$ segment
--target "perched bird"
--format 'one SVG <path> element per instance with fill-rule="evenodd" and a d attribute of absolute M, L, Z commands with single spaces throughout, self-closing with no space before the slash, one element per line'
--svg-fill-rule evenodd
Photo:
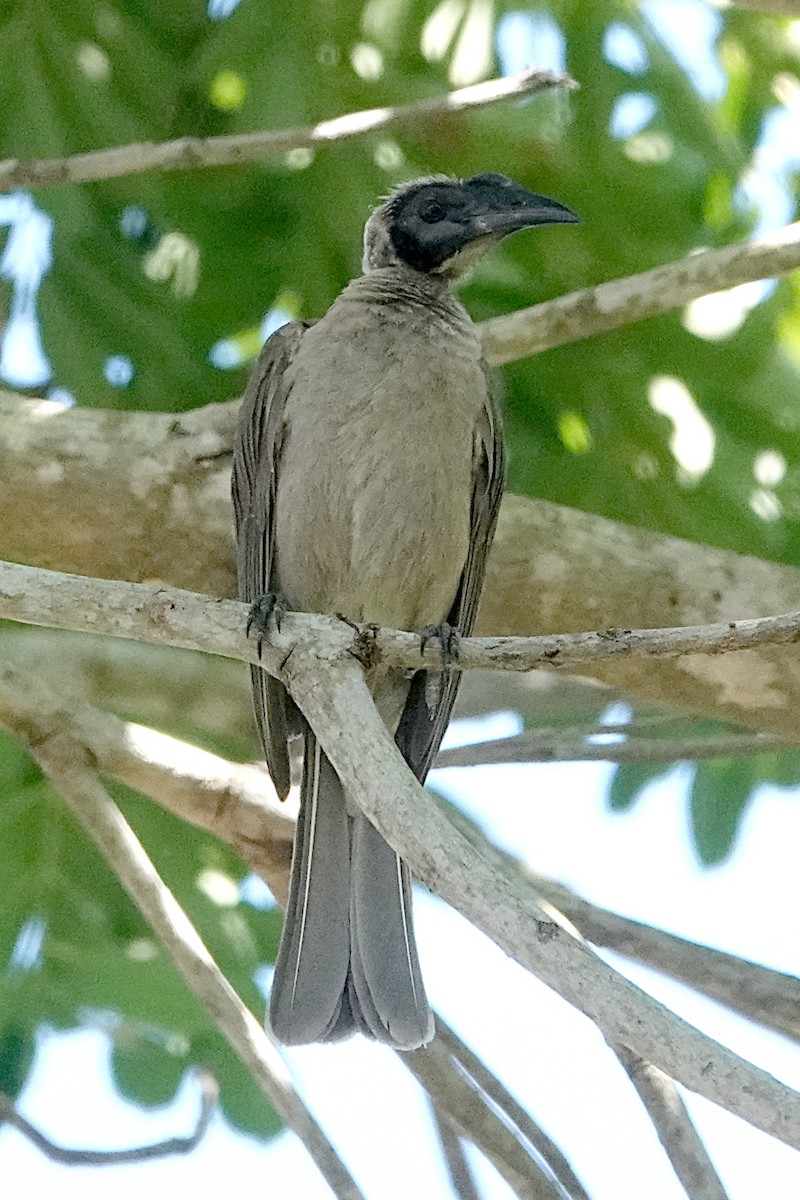
<path fill-rule="evenodd" d="M 266 627 L 274 607 L 341 615 L 354 622 L 437 633 L 447 644 L 451 632 L 471 633 L 504 483 L 504 454 L 499 421 L 488 391 L 477 331 L 450 286 L 500 239 L 526 227 L 579 220 L 569 208 L 491 172 L 464 180 L 435 176 L 403 184 L 372 212 L 365 229 L 362 277 L 353 279 L 318 322 L 295 321 L 272 334 L 261 351 L 246 392 L 235 441 L 233 483 L 240 595 Z M 257 668 L 251 670 L 255 713 L 268 768 L 282 799 L 291 784 L 287 740 L 294 733 L 304 737 L 301 803 L 291 870 L 290 892 L 270 1000 L 269 1021 L 275 1037 L 286 1045 L 340 1039 L 357 1030 L 400 1049 L 420 1047 L 433 1037 L 433 1021 L 422 981 L 413 931 L 409 872 L 404 863 L 348 798 L 312 731 L 280 684 Z M 448 724 L 458 685 L 458 673 L 443 654 L 442 670 L 412 672 L 376 666 L 369 677 L 375 704 L 412 770 L 423 782 Z"/>

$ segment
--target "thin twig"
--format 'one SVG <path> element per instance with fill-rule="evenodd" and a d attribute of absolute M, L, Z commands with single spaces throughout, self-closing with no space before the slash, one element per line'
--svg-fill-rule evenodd
<path fill-rule="evenodd" d="M 183 647 L 258 664 L 277 678 L 283 678 L 286 658 L 307 655 L 326 660 L 348 660 L 358 653 L 352 628 L 334 618 L 298 613 L 288 613 L 279 631 L 259 648 L 244 635 L 248 608 L 237 601 L 219 600 L 174 588 L 73 575 L 0 561 L 0 618 L 26 623 Z M 687 654 L 720 654 L 767 645 L 791 645 L 800 641 L 800 613 L 794 612 L 775 616 L 660 629 L 618 629 L 526 637 L 463 638 L 459 645 L 459 668 L 528 671 L 540 666 L 563 667 L 629 657 L 671 658 Z M 412 668 L 440 668 L 440 650 L 429 643 L 423 650 L 418 634 L 381 629 L 370 642 L 373 661 Z"/>
<path fill-rule="evenodd" d="M 565 1200 L 552 1175 L 534 1158 L 520 1140 L 515 1131 L 500 1119 L 466 1075 L 454 1068 L 452 1055 L 438 1036 L 426 1048 L 402 1055 L 402 1062 L 432 1097 L 458 1133 L 476 1145 L 506 1181 L 519 1200 Z"/>
<path fill-rule="evenodd" d="M 63 1147 L 54 1142 L 17 1111 L 11 1099 L 0 1092 L 0 1122 L 4 1122 L 15 1128 L 48 1158 L 63 1165 L 76 1166 L 97 1166 L 139 1163 L 178 1154 L 187 1154 L 195 1149 L 207 1132 L 217 1102 L 219 1090 L 216 1080 L 207 1070 L 198 1069 L 194 1073 L 200 1085 L 201 1106 L 196 1126 L 193 1133 L 184 1137 L 175 1136 L 153 1144 L 118 1150 L 89 1150 Z"/>
<path fill-rule="evenodd" d="M 21 719 L 15 708 L 13 690 L 0 689 L 0 723 L 20 738 L 74 812 L 160 940 L 187 983 L 206 1008 L 215 1024 L 288 1126 L 299 1136 L 332 1190 L 342 1200 L 364 1200 L 360 1191 L 321 1129 L 296 1092 L 280 1054 L 220 970 L 190 920 L 165 885 L 129 824 L 99 781 L 89 755 L 59 729 L 54 730 L 45 720 L 39 722 L 27 712 Z"/>
<path fill-rule="evenodd" d="M 689 1200 L 730 1200 L 719 1178 L 674 1082 L 660 1070 L 624 1048 L 611 1046 L 628 1075 L 644 1106 L 675 1172 L 682 1184 Z"/>
<path fill-rule="evenodd" d="M 555 1142 L 551 1139 L 501 1082 L 443 1019 L 438 1013 L 436 1019 L 437 1035 L 463 1071 L 496 1110 L 500 1112 L 521 1139 L 547 1167 L 569 1200 L 589 1200 L 589 1196 L 569 1162 Z"/>
<path fill-rule="evenodd" d="M 536 730 L 527 730 L 517 735 L 445 749 L 439 752 L 434 764 L 438 768 L 578 761 L 593 761 L 617 763 L 668 763 L 748 756 L 762 752 L 798 748 L 786 740 L 765 734 L 747 732 L 693 737 L 642 738 L 628 735 L 624 741 L 598 743 L 572 737 L 560 738 L 552 733 L 544 735 Z M 605 731 L 599 726 L 590 736 L 601 736 Z"/>
<path fill-rule="evenodd" d="M 702 296 L 747 282 L 785 274 L 800 267 L 800 221 L 765 236 L 717 250 L 704 250 L 646 272 L 599 284 L 535 306 L 488 320 L 481 325 L 484 352 L 489 362 L 498 365 L 536 354 L 546 349 L 604 332 L 667 312 Z"/>
<path fill-rule="evenodd" d="M 464 1141 L 442 1110 L 438 1102 L 432 1099 L 430 1105 L 432 1118 L 453 1191 L 458 1200 L 482 1200 L 466 1154 Z"/>
<path fill-rule="evenodd" d="M 433 115 L 458 113 L 504 100 L 520 98 L 557 87 L 572 88 L 578 85 L 566 75 L 544 70 L 528 70 L 516 75 L 487 81 L 414 103 L 360 111 L 289 130 L 259 132 L 203 138 L 189 136 L 163 143 L 138 143 L 59 158 L 24 161 L 11 159 L 0 162 L 0 191 L 102 180 L 149 171 L 168 171 L 243 164 L 295 149 L 315 147 L 395 126 L 414 123 Z"/>

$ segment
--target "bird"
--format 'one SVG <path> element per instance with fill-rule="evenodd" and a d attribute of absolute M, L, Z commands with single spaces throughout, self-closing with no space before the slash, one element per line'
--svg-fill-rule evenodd
<path fill-rule="evenodd" d="M 573 210 L 492 171 L 463 179 L 434 174 L 399 184 L 371 213 L 364 229 L 362 274 L 348 284 L 321 319 L 287 323 L 266 340 L 249 379 L 235 434 L 232 483 L 240 599 L 251 605 L 251 620 L 263 636 L 285 610 L 335 615 L 356 624 L 417 631 L 442 643 L 441 669 L 411 671 L 374 665 L 368 678 L 376 707 L 413 773 L 423 783 L 450 719 L 459 681 L 456 638 L 472 632 L 505 480 L 505 454 L 499 414 L 491 395 L 477 330 L 452 287 L 505 236 L 533 226 L 579 221 Z M 337 1041 L 358 1032 L 402 1051 L 428 1044 L 435 1032 L 422 978 L 412 922 L 411 881 L 406 865 L 345 793 L 314 732 L 279 681 L 253 665 L 251 679 L 256 723 L 269 773 L 282 800 L 290 789 L 289 738 L 302 737 L 302 776 L 288 900 L 269 1002 L 268 1027 L 279 1044 Z"/>

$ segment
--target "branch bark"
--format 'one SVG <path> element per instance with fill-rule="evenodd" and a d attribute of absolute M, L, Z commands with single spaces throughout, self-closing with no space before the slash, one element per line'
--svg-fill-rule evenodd
<path fill-rule="evenodd" d="M 404 105 L 391 106 L 356 112 L 290 130 L 259 132 L 203 138 L 189 136 L 163 143 L 140 143 L 53 159 L 41 159 L 24 162 L 14 159 L 0 161 L 0 192 L 20 188 L 43 187 L 108 179 L 150 171 L 186 170 L 247 163 L 300 148 L 311 148 L 381 130 L 387 127 L 414 124 L 433 115 L 459 113 L 477 107 L 530 95 L 556 87 L 574 88 L 577 84 L 567 76 L 544 70 L 528 70 L 516 75 L 484 82 L 443 95 Z"/>
<path fill-rule="evenodd" d="M 434 765 L 440 769 L 466 766 L 587 761 L 609 762 L 618 764 L 639 763 L 668 763 L 748 756 L 768 751 L 791 749 L 793 743 L 761 734 L 736 733 L 690 737 L 685 736 L 650 738 L 626 735 L 624 741 L 604 742 L 588 741 L 587 736 L 600 737 L 604 731 L 599 729 L 581 737 L 551 731 L 544 736 L 536 730 L 527 730 L 518 735 L 450 748 L 439 752 Z"/>
<path fill-rule="evenodd" d="M 730 1200 L 717 1174 L 674 1082 L 660 1070 L 624 1048 L 612 1047 L 638 1094 L 648 1114 L 666 1154 L 685 1190 L 688 1200 Z"/>
<path fill-rule="evenodd" d="M 301 1139 L 335 1195 L 342 1200 L 363 1200 L 361 1193 L 318 1124 L 295 1091 L 288 1071 L 276 1047 L 224 977 L 190 920 L 165 885 L 129 824 L 100 782 L 86 749 L 65 733 L 63 725 L 48 723 L 48 713 L 38 714 L 27 706 L 26 697 L 6 678 L 0 691 L 0 723 L 20 738 L 82 824 L 158 937 L 183 977 L 283 1120 Z"/>
<path fill-rule="evenodd" d="M 319 657 L 345 665 L 355 659 L 368 669 L 379 663 L 412 669 L 440 667 L 440 649 L 431 638 L 424 643 L 417 633 L 366 626 L 357 631 L 341 619 L 306 613 L 288 613 L 267 642 L 247 638 L 248 606 L 236 601 L 219 600 L 179 589 L 72 575 L 0 561 L 0 619 L 198 650 L 262 666 L 270 674 L 288 683 L 294 671 L 288 660 L 299 653 L 301 660 Z M 461 638 L 458 651 L 458 668 L 526 672 L 539 667 L 553 669 L 623 658 L 710 657 L 765 646 L 792 646 L 800 641 L 800 611 L 767 617 L 702 625 L 643 629 L 614 629 L 566 634 Z"/>
<path fill-rule="evenodd" d="M 541 909 L 536 910 L 515 882 L 499 874 L 428 800 L 380 720 L 358 665 L 294 652 L 283 669 L 292 696 L 307 716 L 348 793 L 419 878 L 515 959 L 591 1019 L 614 1045 L 625 1046 L 676 1080 L 800 1150 L 800 1095 L 705 1036 L 627 981 L 584 946 L 580 940 Z"/>
<path fill-rule="evenodd" d="M 549 348 L 604 332 L 670 311 L 704 295 L 770 276 L 783 275 L 800 267 L 800 221 L 762 237 L 717 250 L 705 250 L 646 272 L 593 286 L 544 303 L 484 322 L 481 329 L 485 354 L 489 362 L 498 365 L 538 353 Z"/>
<path fill-rule="evenodd" d="M 178 1154 L 188 1154 L 197 1147 L 205 1135 L 216 1107 L 219 1089 L 216 1081 L 209 1071 L 197 1071 L 201 1094 L 200 1110 L 194 1131 L 190 1135 L 172 1137 L 157 1143 L 117 1150 L 95 1150 L 64 1147 L 54 1142 L 17 1111 L 10 1097 L 0 1092 L 0 1120 L 15 1128 L 50 1160 L 68 1166 L 100 1166 L 139 1163 Z"/>

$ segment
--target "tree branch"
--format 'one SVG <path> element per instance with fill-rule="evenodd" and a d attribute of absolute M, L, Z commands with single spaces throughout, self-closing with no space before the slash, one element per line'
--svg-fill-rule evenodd
<path fill-rule="evenodd" d="M 324 1134 L 295 1091 L 288 1072 L 275 1046 L 227 981 L 185 913 L 161 879 L 133 831 L 100 782 L 85 749 L 25 708 L 25 700 L 6 680 L 0 691 L 0 723 L 20 738 L 59 791 L 120 880 L 122 884 L 162 942 L 183 977 L 283 1120 L 301 1139 L 335 1195 L 343 1200 L 363 1200 L 360 1191 Z"/>
<path fill-rule="evenodd" d="M 229 457 L 236 405 L 217 405 L 181 415 L 66 410 L 50 402 L 22 400 L 0 394 L 0 553 L 8 558 L 113 578 L 164 580 L 221 596 L 235 591 L 229 491 Z M 523 634 L 550 629 L 573 630 L 619 626 L 654 627 L 789 612 L 800 608 L 800 570 L 650 533 L 545 502 L 507 496 L 503 504 L 482 602 L 479 630 L 500 634 Z M 676 708 L 800 741 L 800 657 L 764 647 L 733 659 L 680 658 L 655 668 L 648 659 L 619 659 L 584 667 L 584 671 L 638 700 L 663 704 L 665 695 Z M 43 524 L 49 529 L 45 561 L 40 537 Z"/>
<path fill-rule="evenodd" d="M 469 1079 L 454 1068 L 450 1052 L 437 1036 L 427 1047 L 401 1056 L 403 1063 L 440 1107 L 457 1133 L 473 1142 L 494 1166 L 520 1200 L 563 1200 L 563 1195 L 553 1178 L 529 1152 L 512 1128 L 501 1122 Z"/>
<path fill-rule="evenodd" d="M 704 250 L 646 272 L 586 288 L 563 297 L 484 322 L 481 327 L 484 351 L 489 362 L 498 366 L 562 344 L 609 331 L 671 310 L 699 297 L 747 282 L 785 274 L 800 267 L 800 221 L 762 237 L 717 250 Z"/>
<path fill-rule="evenodd" d="M 464 1141 L 450 1120 L 443 1112 L 435 1100 L 431 1099 L 430 1104 L 431 1115 L 447 1170 L 452 1190 L 458 1200 L 482 1200 L 465 1152 Z"/>
<path fill-rule="evenodd" d="M 630 728 L 624 741 L 606 742 L 589 742 L 586 736 L 603 736 L 605 729 L 599 728 L 584 737 L 560 736 L 552 731 L 544 735 L 537 730 L 527 730 L 517 735 L 449 748 L 438 753 L 434 766 L 440 769 L 469 766 L 586 761 L 612 762 L 617 764 L 638 763 L 667 763 L 747 756 L 768 751 L 792 749 L 793 744 L 764 734 L 734 733 L 693 737 L 683 736 L 656 738 L 633 737 L 634 730 Z"/>
<path fill-rule="evenodd" d="M 24 162 L 14 158 L 0 162 L 0 192 L 22 187 L 33 188 L 109 179 L 149 171 L 170 171 L 243 164 L 300 148 L 312 148 L 396 126 L 414 124 L 433 115 L 459 113 L 477 107 L 530 95 L 556 87 L 573 88 L 577 86 L 569 76 L 545 70 L 528 70 L 519 74 L 476 84 L 450 93 L 409 104 L 360 111 L 289 130 L 259 132 L 203 138 L 189 136 L 163 143 L 139 143 L 55 159 L 41 159 Z"/>
<path fill-rule="evenodd" d="M 280 803 L 266 769 L 248 764 L 233 763 L 180 739 L 121 719 L 44 685 L 30 670 L 0 666 L 0 688 L 11 698 L 16 720 L 45 723 L 47 728 L 82 748 L 97 770 L 155 799 L 159 805 L 192 824 L 219 837 L 268 883 L 279 904 L 286 899 L 297 808 L 297 798 Z"/>
<path fill-rule="evenodd" d="M 728 1194 L 722 1185 L 676 1086 L 671 1079 L 658 1069 L 624 1048 L 611 1046 L 636 1090 L 651 1120 L 663 1147 L 690 1200 L 729 1200 Z"/>
<path fill-rule="evenodd" d="M 201 1107 L 193 1134 L 183 1137 L 172 1137 L 154 1144 L 119 1150 L 91 1150 L 62 1147 L 44 1135 L 40 1130 L 17 1111 L 10 1097 L 0 1092 L 0 1122 L 4 1122 L 15 1128 L 49 1159 L 64 1165 L 99 1166 L 142 1162 L 165 1157 L 175 1154 L 188 1154 L 196 1148 L 206 1133 L 217 1102 L 219 1089 L 216 1081 L 209 1071 L 200 1069 L 195 1072 L 200 1084 Z"/>
<path fill-rule="evenodd" d="M 359 635 L 341 619 L 302 613 L 288 613 L 280 629 L 260 645 L 245 635 L 249 607 L 239 602 L 215 599 L 179 589 L 72 575 L 0 561 L 0 619 L 198 650 L 258 665 L 285 682 L 293 673 L 288 657 L 346 663 L 355 659 L 367 667 L 378 663 L 409 668 L 441 668 L 440 649 L 429 639 L 424 648 L 419 634 L 364 626 Z M 790 646 L 800 641 L 800 613 L 795 612 L 769 617 L 663 629 L 611 629 L 570 634 L 461 638 L 458 648 L 458 668 L 527 672 L 538 667 L 559 668 L 631 657 L 673 658 L 688 655 L 710 656 L 762 646 Z"/>
<path fill-rule="evenodd" d="M 491 1106 L 501 1113 L 508 1124 L 541 1161 L 558 1181 L 563 1193 L 572 1200 L 589 1200 L 588 1195 L 569 1162 L 555 1142 L 548 1136 L 479 1057 L 469 1048 L 437 1012 L 436 1020 L 437 1038 L 446 1049 L 460 1070 L 470 1081 L 476 1090 L 484 1095 Z"/>
<path fill-rule="evenodd" d="M 521 888 L 495 870 L 431 802 L 407 767 L 377 713 L 357 662 L 340 662 L 295 652 L 284 665 L 284 678 L 293 697 L 311 723 L 347 793 L 419 878 L 515 959 L 591 1019 L 615 1045 L 626 1046 L 692 1090 L 732 1111 L 753 1125 L 800 1149 L 800 1095 L 696 1030 L 618 974 L 543 910 L 534 908 Z"/>
<path fill-rule="evenodd" d="M 588 942 L 611 950 L 687 985 L 746 1018 L 796 1041 L 800 1041 L 800 981 L 795 977 L 641 923 L 590 903 L 562 884 L 532 872 L 511 853 L 489 841 L 473 819 L 447 802 L 441 801 L 450 820 L 492 866 L 514 879 L 516 885 L 529 895 L 531 903 L 551 906 L 566 918 Z"/>

